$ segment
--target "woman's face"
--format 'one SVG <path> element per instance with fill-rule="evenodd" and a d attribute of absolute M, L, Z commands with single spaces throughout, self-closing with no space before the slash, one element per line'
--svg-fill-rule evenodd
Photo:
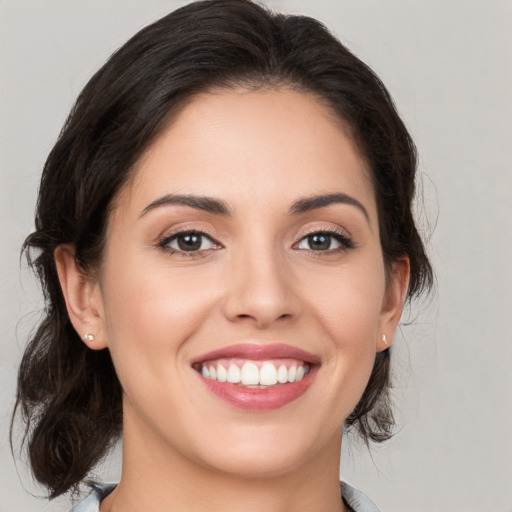
<path fill-rule="evenodd" d="M 133 180 L 120 193 L 109 222 L 106 250 L 91 303 L 96 315 L 95 348 L 109 347 L 124 391 L 124 439 L 136 452 L 138 443 L 150 457 L 183 461 L 228 473 L 267 475 L 283 474 L 302 465 L 338 458 L 343 422 L 361 397 L 373 367 L 376 350 L 385 348 L 380 338 L 383 331 L 391 339 L 399 318 L 407 271 L 394 271 L 390 286 L 386 286 L 375 199 L 366 165 L 338 120 L 311 95 L 285 89 L 257 91 L 217 91 L 197 96 L 177 114 L 138 163 Z"/>

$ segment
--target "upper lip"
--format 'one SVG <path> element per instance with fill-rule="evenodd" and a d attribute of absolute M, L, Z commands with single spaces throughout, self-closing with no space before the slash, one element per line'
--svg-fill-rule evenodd
<path fill-rule="evenodd" d="M 191 362 L 194 364 L 204 361 L 225 358 L 238 358 L 252 360 L 266 360 L 283 358 L 296 359 L 312 364 L 320 364 L 319 357 L 305 350 L 286 344 L 276 344 L 264 345 L 256 343 L 240 343 L 214 350 L 196 358 Z"/>

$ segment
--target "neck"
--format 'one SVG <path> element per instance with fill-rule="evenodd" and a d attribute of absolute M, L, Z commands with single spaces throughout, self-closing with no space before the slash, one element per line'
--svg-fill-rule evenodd
<path fill-rule="evenodd" d="M 341 445 L 341 432 L 337 433 L 333 440 L 312 458 L 292 469 L 278 474 L 260 476 L 249 473 L 245 475 L 224 473 L 192 461 L 175 452 L 162 442 L 155 442 L 125 423 L 123 442 L 123 464 L 121 481 L 115 491 L 102 502 L 101 512 L 133 512 L 143 510 L 155 512 L 216 512 L 241 509 L 245 512 L 290 512 L 347 512 L 340 497 L 339 480 L 339 457 Z M 145 439 L 143 446 L 138 440 Z"/>

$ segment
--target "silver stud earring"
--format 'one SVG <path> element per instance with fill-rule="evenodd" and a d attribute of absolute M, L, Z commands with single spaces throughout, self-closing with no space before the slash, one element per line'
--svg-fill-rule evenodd
<path fill-rule="evenodd" d="M 387 345 L 388 343 L 388 339 L 386 334 L 384 333 L 382 333 L 381 338 L 383 343 Z"/>
<path fill-rule="evenodd" d="M 94 339 L 94 335 L 90 333 L 86 333 L 84 336 L 84 340 L 88 342 L 92 342 Z"/>

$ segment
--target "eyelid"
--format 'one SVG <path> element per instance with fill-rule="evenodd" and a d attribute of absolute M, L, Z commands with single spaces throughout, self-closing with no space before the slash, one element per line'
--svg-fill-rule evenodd
<path fill-rule="evenodd" d="M 351 235 L 345 230 L 339 227 L 331 226 L 315 226 L 308 228 L 300 235 L 300 239 L 309 236 L 313 234 L 322 233 L 327 233 L 338 234 L 343 236 L 347 238 L 351 238 Z"/>
<path fill-rule="evenodd" d="M 165 229 L 160 232 L 156 239 L 155 245 L 161 242 L 184 233 L 194 233 L 203 235 L 209 238 L 217 244 L 222 245 L 219 241 L 221 237 L 220 233 L 209 223 L 199 222 L 195 220 L 187 220 L 185 221 L 176 222 L 172 225 L 168 225 Z"/>

